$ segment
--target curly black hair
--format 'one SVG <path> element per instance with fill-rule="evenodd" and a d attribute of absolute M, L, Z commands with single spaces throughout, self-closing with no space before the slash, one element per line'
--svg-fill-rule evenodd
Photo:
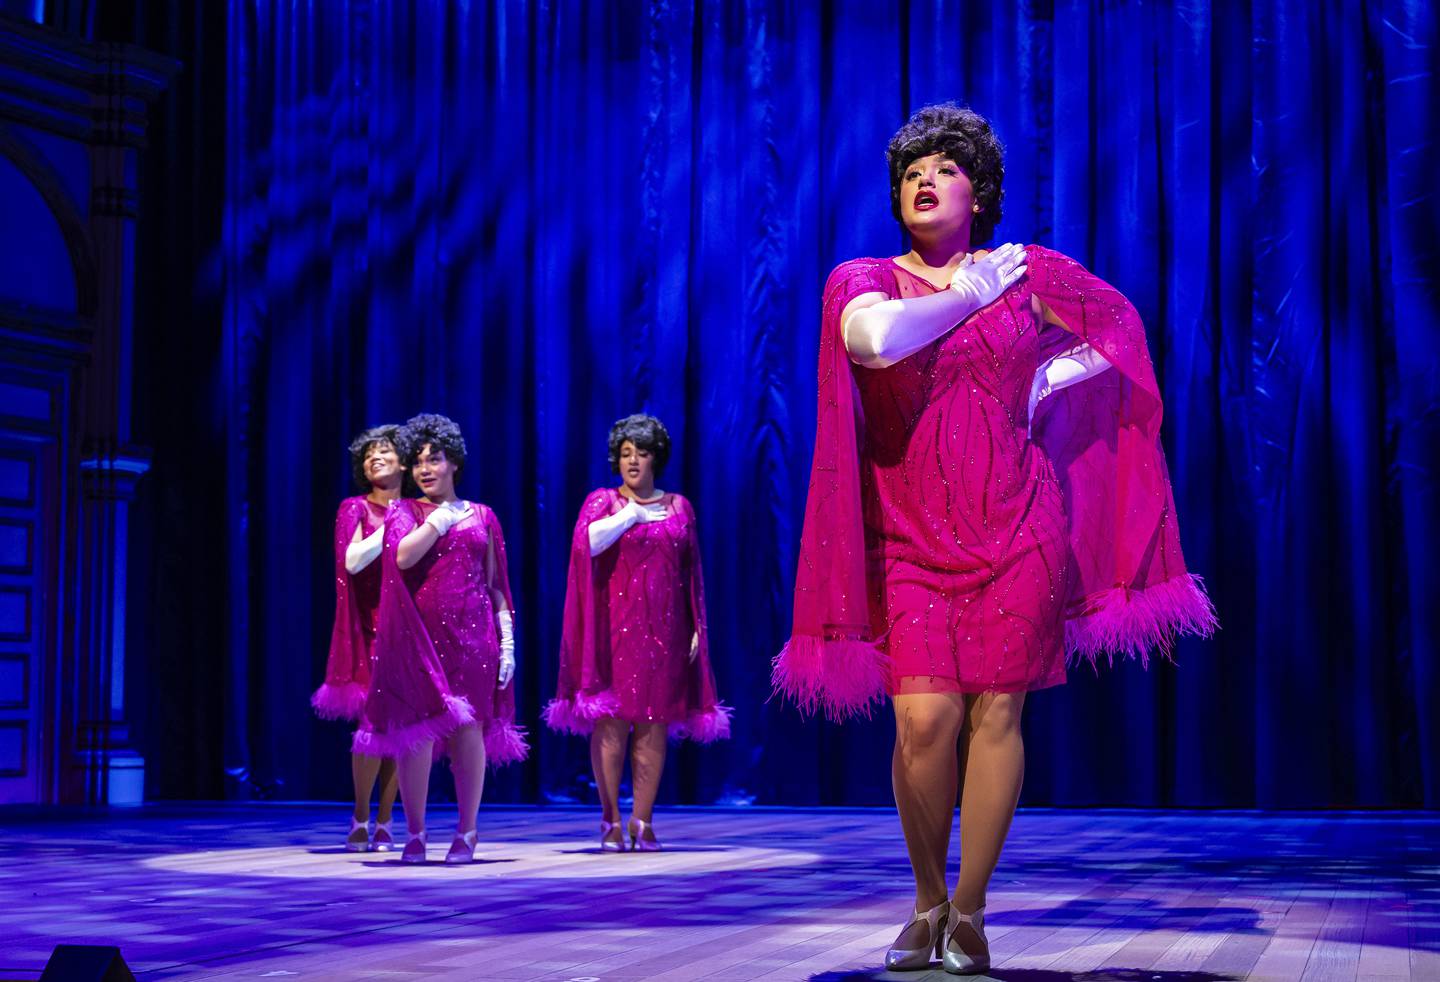
<path fill-rule="evenodd" d="M 372 486 L 365 472 L 365 460 L 372 447 L 377 444 L 388 444 L 398 452 L 398 427 L 392 424 L 387 424 L 366 429 L 354 438 L 349 445 L 348 450 L 351 459 L 352 473 L 356 486 L 363 491 L 369 492 Z"/>
<path fill-rule="evenodd" d="M 639 449 L 652 453 L 654 473 L 656 478 L 661 475 L 670 457 L 671 449 L 671 439 L 663 423 L 655 417 L 644 414 L 634 414 L 617 420 L 611 427 L 608 438 L 609 463 L 616 474 L 620 472 L 620 451 L 623 443 L 629 441 Z"/>
<path fill-rule="evenodd" d="M 422 413 L 410 418 L 399 430 L 397 447 L 406 469 L 413 468 L 421 452 L 426 445 L 442 450 L 447 459 L 456 465 L 455 477 L 457 481 L 463 468 L 466 455 L 466 444 L 460 428 L 454 421 L 442 415 Z"/>
<path fill-rule="evenodd" d="M 1002 214 L 1003 149 L 989 122 L 971 109 L 949 102 L 926 106 L 916 111 L 893 136 L 886 151 L 890 180 L 892 212 L 898 222 L 901 218 L 901 187 L 906 169 L 918 159 L 936 153 L 944 154 L 958 165 L 970 181 L 980 208 L 972 223 L 971 242 L 977 245 L 988 241 Z"/>

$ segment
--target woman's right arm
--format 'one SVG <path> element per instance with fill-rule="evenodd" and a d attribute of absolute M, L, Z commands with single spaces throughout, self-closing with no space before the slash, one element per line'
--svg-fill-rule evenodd
<path fill-rule="evenodd" d="M 639 522 L 663 520 L 666 516 L 664 509 L 661 505 L 642 505 L 631 499 L 619 512 L 591 521 L 587 529 L 591 557 L 598 556 L 620 539 L 627 530 Z"/>
<path fill-rule="evenodd" d="M 1007 243 L 981 259 L 957 270 L 949 288 L 927 296 L 892 299 L 879 292 L 863 293 L 848 302 L 841 316 L 842 334 L 851 362 L 872 369 L 888 367 L 926 347 L 972 314 L 995 300 L 1023 276 L 1026 269 L 1024 247 Z"/>

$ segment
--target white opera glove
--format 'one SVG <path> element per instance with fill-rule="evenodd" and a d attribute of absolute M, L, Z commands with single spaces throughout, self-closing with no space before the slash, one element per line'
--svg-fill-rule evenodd
<path fill-rule="evenodd" d="M 458 502 L 448 502 L 438 507 L 426 518 L 425 523 L 430 525 L 442 538 L 456 524 L 462 521 L 473 513 L 469 505 Z"/>
<path fill-rule="evenodd" d="M 503 689 L 507 687 L 514 675 L 516 664 L 514 653 L 513 619 L 512 612 L 508 610 L 499 610 L 496 614 L 499 636 L 499 648 L 500 652 L 497 678 L 498 688 Z"/>
<path fill-rule="evenodd" d="M 692 641 L 687 658 L 688 662 L 693 663 L 698 655 L 699 649 L 699 641 L 698 630 L 692 636 Z"/>
<path fill-rule="evenodd" d="M 348 545 L 345 556 L 345 565 L 348 573 L 355 576 L 372 563 L 382 552 L 385 527 L 382 525 L 369 535 Z"/>
<path fill-rule="evenodd" d="M 967 256 L 952 277 L 949 288 L 966 299 L 970 314 L 992 303 L 1023 276 L 1028 268 L 1026 264 L 1027 255 L 1023 246 L 1015 243 L 1006 243 L 977 261 Z"/>
<path fill-rule="evenodd" d="M 597 556 L 614 544 L 623 534 L 636 524 L 659 521 L 663 521 L 667 517 L 664 507 L 657 503 L 643 505 L 632 499 L 623 508 L 614 514 L 592 521 L 587 529 L 591 556 Z"/>
<path fill-rule="evenodd" d="M 1033 426 L 1036 409 L 1041 401 L 1053 393 L 1100 374 L 1111 368 L 1111 364 L 1088 343 L 1083 343 L 1075 348 L 1058 355 L 1041 365 L 1034 378 L 1029 399 L 1027 419 L 1027 436 Z"/>

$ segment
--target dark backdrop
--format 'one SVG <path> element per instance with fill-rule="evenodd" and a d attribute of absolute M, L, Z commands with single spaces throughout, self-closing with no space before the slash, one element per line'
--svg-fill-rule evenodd
<path fill-rule="evenodd" d="M 888 208 L 883 144 L 911 108 L 944 98 L 965 101 L 991 117 L 1008 149 L 1002 239 L 1042 242 L 1075 256 L 1122 289 L 1143 313 L 1167 403 L 1165 431 L 1189 562 L 1208 581 L 1225 629 L 1213 642 L 1182 642 L 1177 667 L 1124 665 L 1033 697 L 1028 709 L 1027 803 L 1234 806 L 1440 805 L 1440 598 L 1432 554 L 1440 537 L 1440 368 L 1437 364 L 1437 12 L 1429 2 L 1257 0 L 1251 4 L 1083 2 L 620 3 L 243 0 L 212 21 L 206 4 L 144 3 L 129 30 L 188 64 L 161 113 L 147 167 L 137 429 L 157 451 L 137 517 L 129 692 L 153 796 L 345 796 L 345 729 L 313 720 L 305 699 L 320 679 L 332 608 L 329 544 L 334 503 L 350 491 L 344 444 L 360 427 L 430 409 L 458 419 L 471 447 L 462 493 L 493 505 L 505 525 L 519 610 L 519 704 L 535 753 L 491 782 L 492 801 L 584 797 L 585 749 L 537 726 L 553 687 L 568 538 L 582 495 L 608 479 L 602 437 L 615 416 L 644 409 L 666 420 L 678 446 L 664 484 L 690 496 L 700 516 L 718 684 L 736 712 L 731 742 L 672 756 L 667 801 L 888 803 L 889 719 L 836 728 L 767 701 L 769 662 L 788 630 L 791 584 L 811 448 L 819 287 L 835 262 L 905 248 Z"/>

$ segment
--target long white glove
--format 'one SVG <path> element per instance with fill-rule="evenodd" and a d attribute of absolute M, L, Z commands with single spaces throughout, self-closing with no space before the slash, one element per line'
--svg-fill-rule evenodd
<path fill-rule="evenodd" d="M 842 325 L 843 340 L 852 361 L 865 367 L 876 369 L 893 365 L 927 346 L 983 307 L 993 302 L 1025 275 L 1027 255 L 1022 245 L 1006 243 L 976 262 L 968 255 L 953 275 L 949 288 L 930 295 L 884 300 L 853 311 Z"/>
<path fill-rule="evenodd" d="M 657 503 L 643 505 L 632 498 L 622 509 L 614 514 L 591 522 L 588 528 L 590 551 L 592 557 L 599 555 L 611 546 L 627 531 L 636 524 L 663 521 L 667 516 L 665 508 Z"/>
<path fill-rule="evenodd" d="M 469 505 L 459 502 L 448 502 L 438 507 L 426 518 L 425 523 L 430 525 L 442 538 L 456 524 L 470 516 L 473 512 Z"/>
<path fill-rule="evenodd" d="M 1032 427 L 1037 405 L 1049 395 L 1087 379 L 1101 374 L 1113 366 L 1088 343 L 1083 343 L 1074 348 L 1057 355 L 1039 367 L 1034 378 L 1029 399 L 1027 422 L 1027 435 Z"/>
<path fill-rule="evenodd" d="M 381 554 L 385 530 L 383 524 L 369 535 L 348 545 L 345 556 L 345 567 L 351 575 L 357 574 L 367 567 Z"/>
<path fill-rule="evenodd" d="M 500 653 L 497 680 L 499 689 L 506 688 L 514 676 L 516 663 L 514 653 L 513 619 L 512 612 L 508 610 L 499 610 L 496 614 L 499 636 L 499 645 Z"/>

